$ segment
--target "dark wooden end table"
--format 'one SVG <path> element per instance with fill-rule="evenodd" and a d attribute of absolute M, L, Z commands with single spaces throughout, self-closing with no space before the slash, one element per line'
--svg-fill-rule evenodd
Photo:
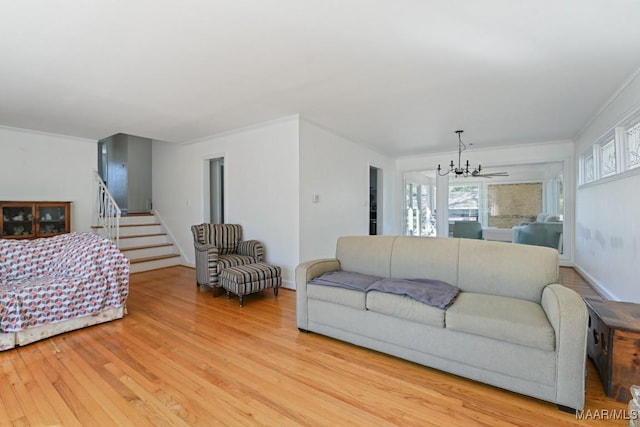
<path fill-rule="evenodd" d="M 632 397 L 629 389 L 632 384 L 640 385 L 640 304 L 612 301 L 607 301 L 585 298 L 589 314 L 587 353 L 594 362 L 601 378 L 605 393 L 609 397 L 625 402 L 629 401 Z"/>

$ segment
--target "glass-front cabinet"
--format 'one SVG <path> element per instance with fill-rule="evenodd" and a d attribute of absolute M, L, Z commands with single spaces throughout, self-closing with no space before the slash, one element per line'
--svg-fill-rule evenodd
<path fill-rule="evenodd" d="M 34 221 L 34 206 L 32 203 L 16 202 L 2 202 L 2 238 L 34 238 L 36 233 L 36 229 Z"/>
<path fill-rule="evenodd" d="M 0 209 L 2 216 L 2 220 L 0 223 L 0 235 L 3 238 L 14 239 L 31 239 L 41 237 L 47 237 L 70 232 L 70 202 L 14 202 L 0 201 Z"/>

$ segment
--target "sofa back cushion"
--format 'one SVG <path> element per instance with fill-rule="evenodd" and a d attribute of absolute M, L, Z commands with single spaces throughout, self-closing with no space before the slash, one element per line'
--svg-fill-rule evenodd
<path fill-rule="evenodd" d="M 460 248 L 458 262 L 458 286 L 463 291 L 517 298 L 539 303 L 542 297 L 542 291 L 548 284 L 557 283 L 559 271 L 558 258 L 558 251 L 554 249 L 536 246 L 466 239 L 459 239 Z"/>
<path fill-rule="evenodd" d="M 457 287 L 458 280 L 458 267 L 457 263 L 460 239 L 456 239 L 437 237 L 420 237 L 402 236 L 397 238 L 393 248 L 391 263 L 391 278 L 422 279 L 428 279 L 441 280 Z"/>
<path fill-rule="evenodd" d="M 75 232 L 57 235 L 52 237 L 29 240 L 18 240 L 0 239 L 0 282 L 11 280 L 30 279 L 46 277 L 82 277 L 94 283 L 104 279 L 112 279 L 117 276 L 126 275 L 128 282 L 129 263 L 112 242 L 94 233 L 86 232 Z"/>
<path fill-rule="evenodd" d="M 513 227 L 514 233 L 514 242 L 524 244 L 540 246 L 544 246 L 557 249 L 560 247 L 560 239 L 562 238 L 563 228 L 563 222 L 548 222 L 538 223 L 534 223 Z"/>
<path fill-rule="evenodd" d="M 337 242 L 336 257 L 340 262 L 342 270 L 350 271 L 388 278 L 425 279 L 434 279 L 443 281 L 458 287 L 463 291 L 517 298 L 540 303 L 543 289 L 549 284 L 557 283 L 559 271 L 557 250 L 543 247 L 470 239 L 431 237 L 387 236 L 349 236 L 339 238 Z"/>
<path fill-rule="evenodd" d="M 547 221 L 547 217 L 550 215 L 547 213 L 541 213 L 537 215 L 535 222 L 543 222 Z"/>
<path fill-rule="evenodd" d="M 388 278 L 390 277 L 390 270 L 391 256 L 396 236 L 346 236 L 338 238 L 336 249 L 336 257 L 340 262 L 342 270 L 355 272 Z"/>

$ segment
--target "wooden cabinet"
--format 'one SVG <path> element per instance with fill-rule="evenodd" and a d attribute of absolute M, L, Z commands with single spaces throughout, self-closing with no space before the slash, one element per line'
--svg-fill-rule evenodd
<path fill-rule="evenodd" d="M 604 301 L 585 298 L 589 314 L 587 354 L 593 360 L 600 375 L 606 395 L 619 401 L 626 402 L 632 398 L 630 391 L 631 385 L 640 384 L 640 304 L 611 301 Z"/>
<path fill-rule="evenodd" d="M 8 239 L 30 239 L 42 237 L 47 237 L 70 232 L 70 206 L 71 202 L 36 202 L 26 201 L 20 202 L 10 201 L 0 201 L 0 211 L 2 220 L 0 223 L 0 237 Z"/>

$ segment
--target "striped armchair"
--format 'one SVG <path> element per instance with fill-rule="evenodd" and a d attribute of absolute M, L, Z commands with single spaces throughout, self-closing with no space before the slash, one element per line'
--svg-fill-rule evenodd
<path fill-rule="evenodd" d="M 264 261 L 264 247 L 258 240 L 242 240 L 242 226 L 237 224 L 214 224 L 204 223 L 191 226 L 194 242 L 197 286 L 206 285 L 214 289 L 219 287 L 218 275 L 224 268 Z"/>

